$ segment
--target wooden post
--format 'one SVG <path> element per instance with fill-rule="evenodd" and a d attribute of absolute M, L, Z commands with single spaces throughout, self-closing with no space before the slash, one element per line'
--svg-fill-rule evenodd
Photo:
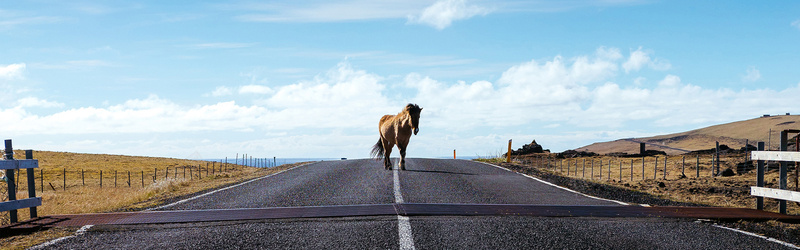
<path fill-rule="evenodd" d="M 117 172 L 119 171 L 115 170 L 114 179 L 114 186 L 116 189 L 117 185 Z"/>
<path fill-rule="evenodd" d="M 141 183 L 143 189 L 145 185 L 144 184 L 144 169 L 141 173 Z"/>
<path fill-rule="evenodd" d="M 12 201 L 17 200 L 16 196 L 15 174 L 13 169 L 8 169 L 5 171 L 7 179 L 7 187 L 8 201 Z M 12 140 L 8 139 L 5 142 L 5 160 L 13 160 L 13 153 L 14 155 L 12 144 Z M 18 221 L 18 217 L 17 210 L 16 209 L 12 210 L 9 210 L 10 223 L 15 223 Z"/>
<path fill-rule="evenodd" d="M 43 176 L 43 169 L 40 168 L 40 183 L 41 189 L 39 190 L 43 193 L 44 188 L 42 187 L 44 187 L 43 182 L 44 184 L 43 178 L 44 174 Z"/>
<path fill-rule="evenodd" d="M 788 168 L 788 163 L 784 161 L 780 161 L 779 178 L 779 188 L 783 190 L 788 190 L 787 176 Z M 781 132 L 781 136 L 780 151 L 788 151 L 788 132 L 785 130 Z M 779 200 L 779 211 L 782 215 L 787 213 L 787 200 Z"/>
<path fill-rule="evenodd" d="M 657 177 L 658 161 L 658 156 L 655 156 L 654 171 L 654 181 Z"/>
<path fill-rule="evenodd" d="M 100 170 L 100 186 L 102 189 L 102 181 L 103 179 L 102 170 Z"/>
<path fill-rule="evenodd" d="M 757 163 L 757 187 L 764 187 L 765 161 L 763 160 L 758 160 Z M 762 196 L 757 196 L 756 199 L 756 209 L 761 210 L 765 209 L 764 208 L 764 201 Z M 757 147 L 758 151 L 763 151 L 764 149 L 764 142 L 758 142 Z"/>
<path fill-rule="evenodd" d="M 642 180 L 645 180 L 645 158 L 643 155 L 642 160 Z"/>
<path fill-rule="evenodd" d="M 591 167 L 590 176 L 591 174 L 590 179 L 594 180 L 593 179 L 594 175 L 594 171 L 592 170 L 594 170 L 593 166 L 594 164 L 594 160 L 595 159 L 591 158 Z"/>
<path fill-rule="evenodd" d="M 632 176 L 634 175 L 633 172 L 634 172 L 633 167 L 633 161 L 631 158 L 630 163 L 630 179 L 632 183 L 634 177 Z"/>
<path fill-rule="evenodd" d="M 712 169 L 712 175 L 715 176 L 720 174 L 719 163 L 720 160 L 719 155 L 719 143 L 717 140 L 715 150 L 715 157 L 714 166 Z"/>
<path fill-rule="evenodd" d="M 63 191 L 67 190 L 66 189 L 66 168 L 64 168 L 63 171 L 63 176 L 62 174 L 63 180 Z"/>
<path fill-rule="evenodd" d="M 215 169 L 216 171 L 215 163 L 217 162 L 212 162 L 211 171 L 212 175 L 215 174 Z"/>
<path fill-rule="evenodd" d="M 586 173 L 585 169 L 586 163 L 585 165 L 586 161 L 586 158 L 583 159 L 583 163 L 582 166 L 583 164 L 582 170 L 583 168 L 582 174 L 582 178 L 585 178 L 585 171 Z"/>
<path fill-rule="evenodd" d="M 682 158 L 682 176 L 685 177 L 685 157 L 686 159 L 685 154 Z"/>
<path fill-rule="evenodd" d="M 700 174 L 699 165 L 699 155 L 700 154 L 696 155 L 696 178 L 699 178 L 699 172 Z"/>
<path fill-rule="evenodd" d="M 28 194 L 29 198 L 33 198 L 36 197 L 35 188 L 35 173 L 33 168 L 28 168 L 27 170 L 28 184 Z M 30 218 L 34 218 L 38 217 L 37 212 L 37 208 L 38 207 L 34 206 L 29 208 L 30 210 Z M 33 151 L 31 150 L 26 150 L 25 149 L 26 159 L 30 160 L 33 159 Z"/>
<path fill-rule="evenodd" d="M 84 170 L 85 169 L 81 169 L 81 173 L 82 185 L 85 186 Z"/>
<path fill-rule="evenodd" d="M 600 159 L 600 168 L 597 169 L 600 169 L 600 179 L 602 182 L 603 178 L 603 159 Z"/>
<path fill-rule="evenodd" d="M 131 187 L 131 177 L 129 169 L 127 172 L 128 172 L 128 186 Z"/>
<path fill-rule="evenodd" d="M 623 161 L 619 160 L 619 173 L 620 177 L 619 179 L 621 182 L 622 178 L 622 162 Z"/>
<path fill-rule="evenodd" d="M 192 169 L 190 166 L 189 171 L 190 180 L 193 180 Z"/>
<path fill-rule="evenodd" d="M 511 147 L 512 141 L 510 138 L 508 144 L 508 149 L 506 162 L 509 163 L 510 163 L 511 157 Z"/>
<path fill-rule="evenodd" d="M 667 172 L 668 156 L 665 156 L 664 163 L 664 167 L 663 180 L 666 180 Z"/>
<path fill-rule="evenodd" d="M 165 171 L 165 175 L 164 180 L 167 180 L 168 179 L 169 167 L 166 167 Z"/>

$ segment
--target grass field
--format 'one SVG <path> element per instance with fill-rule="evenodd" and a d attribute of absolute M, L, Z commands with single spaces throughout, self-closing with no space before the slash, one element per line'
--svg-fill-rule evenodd
<path fill-rule="evenodd" d="M 218 163 L 179 159 L 114 155 L 35 151 L 34 158 L 39 160 L 39 167 L 35 171 L 37 196 L 42 197 L 42 206 L 37 208 L 39 216 L 58 214 L 73 214 L 118 211 L 133 211 L 162 204 L 171 199 L 229 184 L 274 173 L 298 165 L 291 164 L 270 168 L 259 168 L 230 164 L 222 166 Z M 72 229 L 57 228 L 32 234 L 9 237 L 0 237 L 0 248 L 25 248 L 55 238 L 74 233 Z M 17 199 L 28 198 L 25 170 L 21 170 L 22 176 L 18 179 Z M 7 200 L 7 182 L 0 182 L 0 200 Z M 0 219 L 0 226 L 9 224 L 9 212 L 2 212 Z M 18 213 L 20 221 L 29 219 L 28 209 L 20 209 Z M 24 158 L 24 152 L 15 150 L 15 158 L 20 159 Z M 130 187 L 128 183 L 128 172 L 132 173 Z M 66 185 L 63 184 L 66 171 Z M 99 171 L 103 171 L 102 180 Z M 116 171 L 116 188 L 114 174 Z"/>
<path fill-rule="evenodd" d="M 644 158 L 644 168 L 642 158 L 592 157 L 565 159 L 554 159 L 541 155 L 514 158 L 513 161 L 528 166 L 551 172 L 559 175 L 641 191 L 671 200 L 723 207 L 732 207 L 755 208 L 755 197 L 750 195 L 750 186 L 756 186 L 756 170 L 742 174 L 726 177 L 712 175 L 712 155 L 688 156 L 661 156 Z M 744 162 L 746 157 L 742 154 L 730 154 L 720 156 L 720 171 L 730 168 L 735 172 L 737 163 Z M 770 167 L 765 176 L 765 187 L 778 188 L 778 170 Z M 792 190 L 798 190 L 793 167 L 788 176 L 788 187 Z M 765 199 L 765 210 L 778 212 L 777 200 Z M 800 203 L 788 202 L 787 210 L 789 214 L 800 214 Z M 492 159 L 486 159 L 483 161 L 497 162 L 506 160 L 500 157 Z"/>

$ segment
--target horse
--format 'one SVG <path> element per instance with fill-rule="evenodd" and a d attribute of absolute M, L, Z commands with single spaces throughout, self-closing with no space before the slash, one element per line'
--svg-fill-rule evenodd
<path fill-rule="evenodd" d="M 372 148 L 371 153 L 372 157 L 378 160 L 383 160 L 385 169 L 392 170 L 392 164 L 390 157 L 394 145 L 397 145 L 400 152 L 400 157 L 399 170 L 405 170 L 405 159 L 406 151 L 412 132 L 415 136 L 419 130 L 419 119 L 422 108 L 415 104 L 408 103 L 401 112 L 396 115 L 385 115 L 381 117 L 379 124 L 379 129 L 380 137 L 378 141 Z"/>

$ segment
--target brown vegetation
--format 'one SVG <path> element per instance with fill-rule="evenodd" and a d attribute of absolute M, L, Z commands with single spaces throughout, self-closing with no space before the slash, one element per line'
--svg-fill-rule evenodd
<path fill-rule="evenodd" d="M 634 154 L 639 152 L 639 142 L 648 143 L 647 148 L 664 151 L 670 155 L 675 155 L 685 153 L 679 149 L 691 151 L 713 148 L 716 142 L 727 145 L 735 149 L 745 146 L 746 140 L 753 146 L 759 141 L 771 142 L 772 149 L 776 151 L 780 140 L 780 131 L 787 129 L 800 129 L 800 115 L 781 115 L 777 116 L 764 117 L 718 125 L 685 132 L 651 137 L 641 138 L 622 139 L 608 142 L 601 142 L 582 147 L 575 150 L 595 152 L 602 155 L 619 152 Z"/>
<path fill-rule="evenodd" d="M 40 168 L 35 169 L 37 196 L 42 197 L 42 206 L 37 208 L 39 216 L 58 214 L 71 214 L 118 211 L 133 211 L 160 205 L 175 198 L 262 176 L 289 168 L 297 164 L 279 166 L 272 168 L 259 168 L 230 164 L 224 165 L 203 161 L 166 158 L 95 154 L 83 154 L 58 152 L 34 151 L 34 159 L 38 159 Z M 53 229 L 26 235 L 0 238 L 0 245 L 21 248 L 38 244 L 50 239 L 73 233 L 75 230 Z M 24 169 L 19 180 L 17 195 L 18 199 L 27 198 L 26 175 Z M 7 184 L 0 181 L 0 200 L 7 200 Z M 28 209 L 18 210 L 19 220 L 29 219 Z M 0 218 L 0 226 L 8 224 L 8 212 L 3 212 Z M 66 188 L 64 184 L 64 172 L 65 168 L 67 177 Z M 128 172 L 131 173 L 131 186 L 128 185 Z M 25 155 L 21 150 L 14 155 Z M 103 171 L 101 188 L 100 171 Z M 84 179 L 80 179 L 82 170 Z M 44 182 L 40 182 L 43 173 Z M 116 171 L 116 188 L 114 175 Z M 187 174 L 184 179 L 184 168 Z M 158 174 L 154 180 L 154 173 Z"/>

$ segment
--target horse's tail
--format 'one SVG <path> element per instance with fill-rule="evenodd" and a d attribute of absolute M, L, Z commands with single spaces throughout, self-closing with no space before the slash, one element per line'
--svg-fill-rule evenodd
<path fill-rule="evenodd" d="M 380 138 L 379 138 L 378 142 L 373 146 L 370 154 L 372 157 L 373 158 L 378 160 L 382 160 L 384 157 L 385 150 L 382 142 Z"/>

